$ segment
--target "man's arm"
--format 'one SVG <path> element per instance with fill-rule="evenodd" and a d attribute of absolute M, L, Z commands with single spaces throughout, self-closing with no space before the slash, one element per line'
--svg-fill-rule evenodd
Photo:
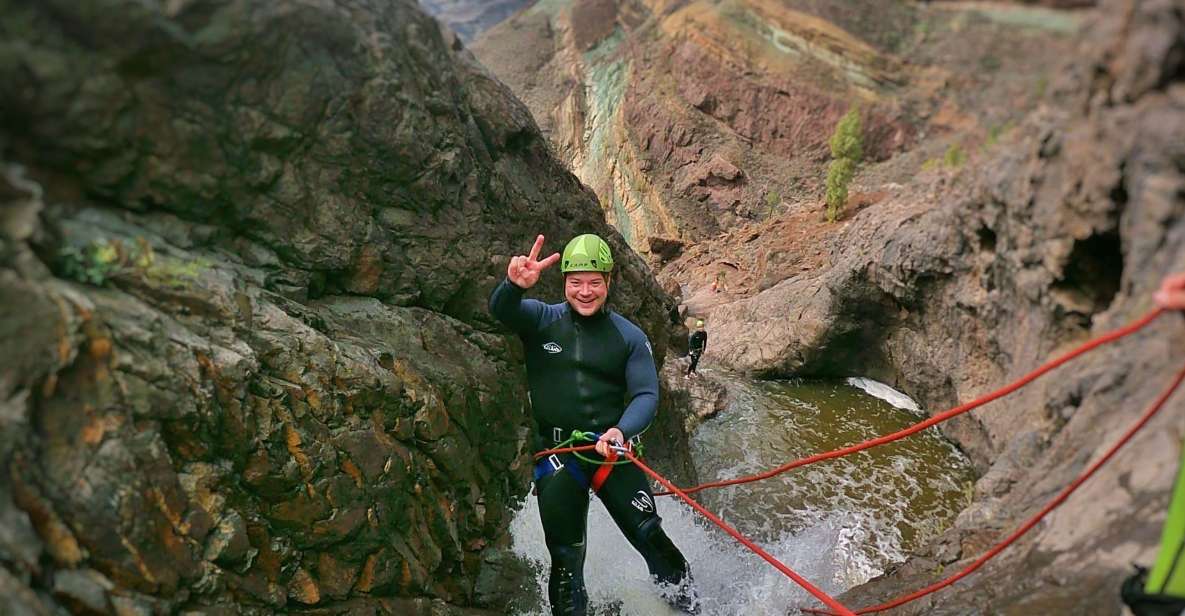
<path fill-rule="evenodd" d="M 541 316 L 546 312 L 546 305 L 536 300 L 522 300 L 523 292 L 537 283 L 542 272 L 559 260 L 560 254 L 556 253 L 542 260 L 538 259 L 544 240 L 544 235 L 538 235 L 529 254 L 512 257 L 508 265 L 506 278 L 492 291 L 489 303 L 489 311 L 499 320 L 508 325 L 518 333 L 523 334 L 538 326 Z"/>
<path fill-rule="evenodd" d="M 656 415 L 659 398 L 659 389 L 658 378 L 654 360 L 648 340 L 639 330 L 638 336 L 628 339 L 631 347 L 625 370 L 628 403 L 624 412 L 616 427 L 620 429 L 627 440 L 643 432 L 649 425 Z"/>
<path fill-rule="evenodd" d="M 508 279 L 504 279 L 492 292 L 489 301 L 489 311 L 493 316 L 519 334 L 524 334 L 537 328 L 541 317 L 546 309 L 546 305 L 538 300 L 522 298 L 525 290 L 516 285 Z"/>

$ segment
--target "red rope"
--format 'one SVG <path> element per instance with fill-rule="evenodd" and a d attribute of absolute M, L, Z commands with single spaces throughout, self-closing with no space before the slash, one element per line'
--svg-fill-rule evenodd
<path fill-rule="evenodd" d="M 841 457 L 904 438 L 1007 395 L 1025 386 L 1041 376 L 1075 358 L 1103 345 L 1125 337 L 1145 327 L 1163 313 L 1163 309 L 1157 308 L 1136 321 L 1122 328 L 1089 341 L 1069 352 L 1037 368 L 1011 384 L 959 406 L 937 414 L 928 419 L 896 432 L 868 440 L 861 443 L 799 459 L 761 473 L 727 480 L 706 483 L 682 490 L 688 494 L 692 494 L 706 489 L 753 482 L 769 478 L 797 468 L 825 460 Z M 671 495 L 671 491 L 655 493 L 657 497 Z"/>
<path fill-rule="evenodd" d="M 964 569 L 949 577 L 915 592 L 891 601 L 859 610 L 856 614 L 870 614 L 897 607 L 937 591 L 969 575 L 1018 539 L 1037 524 L 1050 512 L 1061 504 L 1081 485 L 1112 458 L 1114 454 L 1130 440 L 1161 408 L 1185 378 L 1185 367 L 1183 367 L 1145 413 L 1139 418 L 1109 450 L 1046 505 L 1014 532 Z M 846 612 L 831 612 L 810 608 L 800 608 L 805 612 L 816 614 L 846 614 Z"/>
<path fill-rule="evenodd" d="M 644 463 L 628 451 L 623 454 L 642 470 L 668 489 L 675 493 L 687 503 L 749 549 L 765 560 L 800 586 L 835 611 L 831 612 L 840 616 L 856 616 L 853 612 L 803 578 L 787 566 L 755 544 L 690 497 Z"/>

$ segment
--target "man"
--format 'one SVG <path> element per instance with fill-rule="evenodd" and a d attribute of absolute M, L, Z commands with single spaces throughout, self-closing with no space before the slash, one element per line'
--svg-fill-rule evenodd
<path fill-rule="evenodd" d="M 658 379 L 650 345 L 644 333 L 634 323 L 604 307 L 610 286 L 613 261 L 609 245 L 594 234 L 576 236 L 564 249 L 561 266 L 566 303 L 550 304 L 523 298 L 524 291 L 536 285 L 542 272 L 562 259 L 559 253 L 537 260 L 545 238 L 539 234 L 528 256 L 514 256 L 508 265 L 507 278 L 496 287 L 490 298 L 490 312 L 519 335 L 524 344 L 531 402 L 538 429 L 537 444 L 543 449 L 564 442 L 574 430 L 602 433 L 595 447 L 601 457 L 643 432 L 655 416 L 658 402 Z M 588 609 L 583 577 L 589 487 L 598 482 L 597 495 L 632 546 L 642 555 L 653 578 L 667 586 L 667 601 L 690 614 L 698 611 L 686 560 L 663 531 L 648 482 L 641 470 L 631 464 L 609 467 L 568 455 L 543 458 L 536 469 L 536 486 L 541 520 L 551 560 L 548 594 L 554 616 L 584 616 Z"/>
<path fill-rule="evenodd" d="M 684 378 L 690 378 L 691 374 L 696 374 L 696 370 L 699 359 L 706 348 L 707 334 L 704 330 L 704 321 L 701 319 L 696 319 L 696 331 L 689 336 L 689 346 L 690 364 Z"/>

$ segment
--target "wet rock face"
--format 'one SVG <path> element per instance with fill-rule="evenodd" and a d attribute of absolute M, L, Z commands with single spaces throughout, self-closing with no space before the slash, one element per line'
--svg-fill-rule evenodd
<path fill-rule="evenodd" d="M 792 276 L 760 294 L 713 312 L 715 361 L 767 374 L 868 374 L 899 386 L 935 412 L 998 388 L 1075 345 L 1134 320 L 1152 307 L 1151 294 L 1165 275 L 1185 265 L 1185 172 L 1185 94 L 1180 47 L 1185 28 L 1174 2 L 1103 2 L 1082 38 L 1079 57 L 1067 66 L 1047 105 L 1027 120 L 1023 137 L 951 184 L 932 186 L 927 199 L 894 197 L 885 207 L 855 216 L 831 246 L 834 267 L 824 274 Z M 850 606 L 863 607 L 935 582 L 934 569 L 953 572 L 999 541 L 1067 484 L 1123 433 L 1182 364 L 1185 332 L 1177 315 L 1167 315 L 1138 336 L 1078 360 L 1016 394 L 943 427 L 975 458 L 984 475 L 975 489 L 977 501 L 940 540 L 937 547 L 884 578 L 849 594 Z M 1131 562 L 1151 563 L 1179 455 L 1181 415 L 1169 408 L 1039 528 L 967 582 L 904 609 L 901 613 L 963 613 L 971 604 L 987 612 L 1111 614 L 1119 612 L 1117 589 Z"/>
<path fill-rule="evenodd" d="M 497 593 L 474 594 L 486 549 L 504 539 L 509 505 L 525 491 L 528 422 L 520 349 L 486 314 L 485 301 L 510 256 L 526 250 L 537 232 L 555 249 L 577 232 L 600 232 L 618 252 L 613 304 L 649 332 L 661 362 L 667 339 L 662 292 L 619 236 L 605 225 L 593 197 L 553 160 L 526 110 L 470 60 L 411 0 L 341 3 L 176 2 L 159 5 L 110 2 L 1 2 L 0 107 L 0 361 L 0 607 L 0 611 L 126 613 L 193 609 L 246 613 L 347 608 L 405 613 L 461 613 L 463 605 L 502 610 Z M 560 298 L 558 274 L 541 286 L 540 296 Z"/>

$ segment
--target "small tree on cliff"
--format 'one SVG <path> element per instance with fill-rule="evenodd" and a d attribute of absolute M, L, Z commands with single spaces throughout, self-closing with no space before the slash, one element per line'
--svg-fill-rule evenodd
<path fill-rule="evenodd" d="M 862 157 L 862 127 L 858 108 L 854 105 L 838 122 L 829 143 L 833 159 L 829 167 L 826 181 L 827 221 L 832 222 L 837 220 L 848 195 L 848 186 Z"/>

